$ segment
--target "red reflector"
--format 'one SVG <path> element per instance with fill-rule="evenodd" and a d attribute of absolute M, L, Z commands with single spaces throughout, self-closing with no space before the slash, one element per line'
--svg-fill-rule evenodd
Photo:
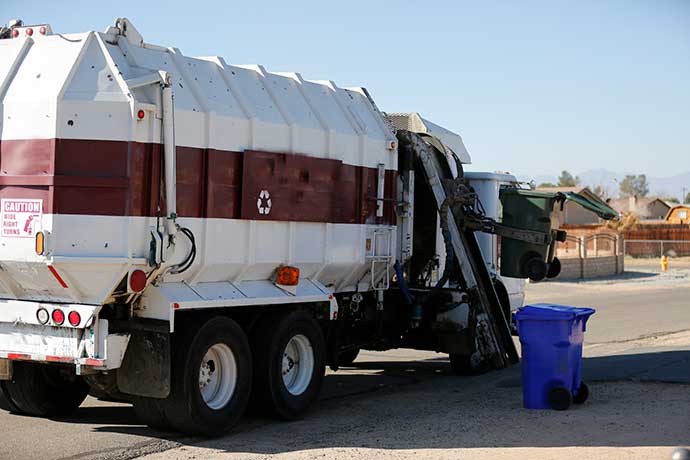
<path fill-rule="evenodd" d="M 299 269 L 295 267 L 287 266 L 283 266 L 278 268 L 277 275 L 277 284 L 289 286 L 294 286 L 298 285 L 299 281 Z"/>
<path fill-rule="evenodd" d="M 12 32 L 12 37 L 15 38 L 19 36 L 19 30 L 15 29 Z"/>
<path fill-rule="evenodd" d="M 59 309 L 55 309 L 52 313 L 52 319 L 54 323 L 58 325 L 62 325 L 64 323 L 65 317 L 64 313 L 60 310 Z"/>
<path fill-rule="evenodd" d="M 26 31 L 26 35 L 28 36 L 32 36 L 33 34 L 33 29 L 31 28 L 27 28 Z"/>
<path fill-rule="evenodd" d="M 45 26 L 41 26 L 39 29 L 39 33 L 42 35 L 46 35 L 47 30 Z"/>
<path fill-rule="evenodd" d="M 7 359 L 12 360 L 31 360 L 31 356 L 27 354 L 15 353 L 8 353 L 7 358 Z"/>
<path fill-rule="evenodd" d="M 145 117 L 145 113 L 144 110 L 140 110 L 137 112 L 137 116 L 139 120 L 143 119 Z"/>
<path fill-rule="evenodd" d="M 85 363 L 88 366 L 103 367 L 105 363 L 105 361 L 101 359 L 86 358 Z"/>
<path fill-rule="evenodd" d="M 68 315 L 68 320 L 71 325 L 75 327 L 79 325 L 81 321 L 81 317 L 77 311 L 71 311 Z"/>
<path fill-rule="evenodd" d="M 45 360 L 49 362 L 72 362 L 74 358 L 68 357 L 51 356 L 47 356 L 46 355 Z"/>
<path fill-rule="evenodd" d="M 146 286 L 147 280 L 146 273 L 141 270 L 135 270 L 130 274 L 130 278 L 129 282 L 131 290 L 134 292 L 139 292 L 143 291 Z"/>
<path fill-rule="evenodd" d="M 67 284 L 65 282 L 60 276 L 52 265 L 48 265 L 49 270 L 63 288 L 68 288 Z"/>

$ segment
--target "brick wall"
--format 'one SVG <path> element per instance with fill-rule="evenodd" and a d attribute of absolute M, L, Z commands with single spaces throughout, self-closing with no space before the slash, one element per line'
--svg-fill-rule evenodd
<path fill-rule="evenodd" d="M 568 258 L 560 259 L 562 268 L 557 280 L 564 280 L 585 279 L 610 276 L 624 272 L 624 257 L 622 254 L 615 256 L 606 256 L 583 258 Z"/>

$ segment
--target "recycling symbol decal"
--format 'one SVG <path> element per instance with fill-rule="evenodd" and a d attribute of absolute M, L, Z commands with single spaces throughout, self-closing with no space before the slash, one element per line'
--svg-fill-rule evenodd
<path fill-rule="evenodd" d="M 269 192 L 266 190 L 261 190 L 261 191 L 257 200 L 257 208 L 260 215 L 269 215 L 272 205 L 272 204 Z"/>

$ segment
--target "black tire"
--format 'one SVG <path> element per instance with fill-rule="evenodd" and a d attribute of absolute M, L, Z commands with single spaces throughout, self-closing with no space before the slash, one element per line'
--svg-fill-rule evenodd
<path fill-rule="evenodd" d="M 252 397 L 252 405 L 259 410 L 286 420 L 292 420 L 301 417 L 318 397 L 325 372 L 325 342 L 321 328 L 312 315 L 304 311 L 294 311 L 284 315 L 264 317 L 254 332 L 252 341 L 254 357 L 255 384 Z M 287 344 L 296 336 L 306 337 L 311 348 L 313 359 L 313 366 L 311 374 L 308 378 L 306 388 L 298 394 L 290 393 L 283 379 L 283 365 Z"/>
<path fill-rule="evenodd" d="M 162 431 L 168 431 L 171 429 L 171 425 L 165 414 L 161 408 L 158 399 L 138 396 L 131 396 L 134 410 L 139 419 L 151 428 Z"/>
<path fill-rule="evenodd" d="M 84 379 L 90 387 L 89 395 L 102 401 L 109 402 L 118 402 L 127 403 L 131 402 L 131 397 L 119 391 L 117 384 L 117 372 L 111 372 L 106 374 L 96 374 L 84 376 Z"/>
<path fill-rule="evenodd" d="M 560 260 L 556 257 L 555 256 L 550 264 L 549 264 L 547 272 L 546 277 L 550 279 L 556 277 L 560 274 L 561 270 L 561 264 Z"/>
<path fill-rule="evenodd" d="M 226 432 L 234 426 L 244 414 L 252 386 L 252 366 L 251 353 L 247 338 L 244 332 L 236 322 L 228 318 L 219 316 L 210 319 L 198 328 L 194 325 L 190 326 L 174 339 L 171 384 L 171 393 L 167 398 L 158 400 L 153 404 L 149 401 L 139 401 L 140 410 L 148 410 L 144 417 L 155 425 L 160 422 L 164 425 L 169 424 L 173 429 L 187 434 L 209 436 L 217 436 Z M 223 345 L 231 350 L 236 368 L 236 377 L 234 390 L 226 403 L 217 409 L 212 408 L 204 401 L 199 384 L 200 371 L 205 354 L 215 345 Z M 160 415 L 154 411 L 158 408 L 162 411 Z M 209 366 L 214 363 L 210 361 L 204 365 Z M 219 369 L 215 364 L 211 367 Z"/>
<path fill-rule="evenodd" d="M 354 363 L 360 351 L 359 347 L 353 349 L 349 349 L 345 351 L 338 354 L 338 366 L 350 366 Z"/>
<path fill-rule="evenodd" d="M 44 417 L 69 415 L 77 409 L 87 396 L 90 388 L 82 378 L 76 375 L 72 369 L 60 366 L 27 362 L 13 362 L 13 377 L 11 381 L 3 382 L 6 395 L 16 406 L 20 412 L 30 415 Z"/>
<path fill-rule="evenodd" d="M 581 382 L 576 394 L 573 397 L 573 403 L 580 405 L 586 402 L 590 394 L 589 387 L 584 383 L 586 382 Z"/>
<path fill-rule="evenodd" d="M 549 403 L 552 409 L 560 411 L 567 410 L 571 405 L 573 401 L 572 395 L 570 391 L 563 387 L 555 387 L 549 391 L 548 398 Z"/>
<path fill-rule="evenodd" d="M 17 413 L 21 412 L 11 399 L 9 397 L 4 387 L 6 382 L 0 380 L 0 409 L 10 412 Z"/>
<path fill-rule="evenodd" d="M 524 270 L 526 275 L 530 280 L 535 281 L 539 281 L 543 280 L 546 276 L 548 267 L 545 262 L 542 258 L 535 254 L 527 258 L 524 264 Z"/>
<path fill-rule="evenodd" d="M 472 376 L 484 374 L 490 370 L 491 366 L 485 360 L 477 364 L 473 364 L 470 355 L 455 353 L 450 353 L 449 356 L 451 369 L 456 375 Z"/>

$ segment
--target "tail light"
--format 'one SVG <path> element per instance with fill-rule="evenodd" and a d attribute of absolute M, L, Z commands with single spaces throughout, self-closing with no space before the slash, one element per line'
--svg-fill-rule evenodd
<path fill-rule="evenodd" d="M 76 311 L 71 311 L 68 315 L 68 320 L 70 324 L 71 325 L 75 327 L 79 326 L 80 322 L 81 324 L 81 319 L 80 314 Z"/>
<path fill-rule="evenodd" d="M 52 318 L 53 322 L 57 325 L 61 325 L 64 323 L 65 317 L 64 313 L 59 309 L 54 309 L 52 313 Z"/>
<path fill-rule="evenodd" d="M 27 28 L 26 31 L 26 35 L 28 36 L 32 36 L 33 34 L 33 29 L 31 28 Z"/>

